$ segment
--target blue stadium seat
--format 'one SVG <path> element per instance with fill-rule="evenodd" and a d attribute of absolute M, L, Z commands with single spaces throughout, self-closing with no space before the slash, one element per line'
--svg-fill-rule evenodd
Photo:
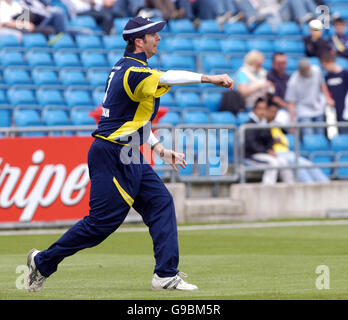
<path fill-rule="evenodd" d="M 302 33 L 300 28 L 296 22 L 291 21 L 289 22 L 284 22 L 278 25 L 278 35 L 281 36 L 293 36 L 295 35 L 300 36 Z"/>
<path fill-rule="evenodd" d="M 13 35 L 9 34 L 4 34 L 0 36 L 0 50 L 5 48 L 14 47 L 21 47 L 21 45 L 18 39 L 18 38 Z"/>
<path fill-rule="evenodd" d="M 268 53 L 272 53 L 274 52 L 274 48 L 273 41 L 269 40 L 255 39 L 250 39 L 252 40 L 247 40 L 247 43 L 248 51 L 255 50 L 261 51 L 263 54 Z"/>
<path fill-rule="evenodd" d="M 108 63 L 110 67 L 115 65 L 124 55 L 122 51 L 111 51 L 108 55 L 107 60 L 108 58 Z"/>
<path fill-rule="evenodd" d="M 98 36 L 90 35 L 79 35 L 77 36 L 76 37 L 76 41 L 77 47 L 84 50 L 85 49 L 99 49 L 103 48 L 102 42 Z"/>
<path fill-rule="evenodd" d="M 168 93 L 167 93 L 161 97 L 160 101 L 160 105 L 162 106 L 171 107 L 176 106 L 176 104 L 173 96 L 170 92 Z"/>
<path fill-rule="evenodd" d="M 79 86 L 83 86 L 88 85 L 85 74 L 82 71 L 65 69 L 66 70 L 61 70 L 59 76 L 61 81 L 63 85 L 68 86 L 76 85 Z"/>
<path fill-rule="evenodd" d="M 341 167 L 336 170 L 336 177 L 339 179 L 348 179 L 348 167 Z M 348 164 L 348 156 L 347 152 L 342 152 L 342 153 L 337 155 L 336 157 L 336 161 L 341 164 Z"/>
<path fill-rule="evenodd" d="M 104 91 L 96 90 L 94 91 L 92 96 L 94 105 L 96 105 L 96 106 L 102 103 L 105 94 Z"/>
<path fill-rule="evenodd" d="M 118 36 L 110 35 L 104 35 L 102 40 L 103 42 L 104 48 L 107 50 L 124 50 L 125 48 L 126 43 L 122 36 L 116 35 Z"/>
<path fill-rule="evenodd" d="M 9 108 L 0 108 L 0 127 L 10 127 L 11 125 L 11 120 L 12 110 Z"/>
<path fill-rule="evenodd" d="M 207 38 L 198 38 L 193 41 L 195 48 L 194 48 L 196 52 L 221 52 L 221 48 L 222 46 L 219 39 Z"/>
<path fill-rule="evenodd" d="M 203 92 L 201 96 L 202 98 L 203 106 L 207 108 L 211 111 L 216 111 L 219 109 L 221 101 L 222 95 L 222 93 L 220 92 L 211 92 L 207 91 L 209 92 Z"/>
<path fill-rule="evenodd" d="M 95 53 L 85 52 L 81 54 L 81 59 L 82 63 L 85 68 L 100 67 L 107 67 L 108 65 L 108 63 L 104 55 L 100 53 Z"/>
<path fill-rule="evenodd" d="M 284 40 L 279 40 L 275 41 L 274 46 L 274 50 L 277 52 L 284 52 L 288 54 L 299 54 L 304 55 L 305 51 L 305 47 L 303 41 L 301 40 L 295 41 L 297 40 L 282 39 Z"/>
<path fill-rule="evenodd" d="M 333 158 L 332 155 L 328 154 L 316 154 L 315 152 L 311 155 L 310 159 L 313 163 L 318 164 L 329 164 L 333 162 Z M 329 177 L 330 177 L 332 173 L 332 169 L 330 168 L 321 168 L 322 171 Z"/>
<path fill-rule="evenodd" d="M 44 66 L 51 66 L 53 65 L 53 61 L 50 54 L 46 52 L 39 52 L 31 51 L 27 53 L 26 58 L 27 62 L 31 67 Z"/>
<path fill-rule="evenodd" d="M 38 69 L 34 69 L 32 72 L 32 77 L 35 84 L 36 85 L 40 86 L 43 85 L 59 85 L 60 83 L 56 72 L 52 70 Z"/>
<path fill-rule="evenodd" d="M 55 35 L 51 35 L 49 38 L 49 43 L 48 41 L 49 46 L 50 46 L 57 50 L 58 49 L 72 49 L 76 48 L 76 45 L 72 37 L 68 34 L 64 34 L 64 35 L 58 37 Z"/>
<path fill-rule="evenodd" d="M 80 90 L 73 90 L 69 91 L 66 91 L 65 94 L 65 98 L 67 103 L 70 107 L 81 106 L 92 106 L 93 104 L 90 95 L 88 91 Z"/>
<path fill-rule="evenodd" d="M 196 31 L 193 24 L 190 20 L 186 19 L 182 19 L 178 20 L 169 20 L 168 24 L 169 28 L 170 31 L 175 34 L 190 33 L 195 33 Z"/>
<path fill-rule="evenodd" d="M 256 36 L 276 36 L 277 34 L 277 30 L 274 30 L 274 29 L 270 23 L 264 22 L 253 31 L 253 35 Z"/>
<path fill-rule="evenodd" d="M 83 108 L 77 107 L 79 108 L 73 108 L 71 111 L 70 116 L 73 124 L 76 125 L 95 125 L 95 120 L 87 114 L 89 114 L 89 112 L 93 111 L 93 108 Z"/>
<path fill-rule="evenodd" d="M 118 18 L 114 19 L 114 24 L 115 30 L 117 34 L 122 35 L 123 30 L 125 26 L 131 17 L 127 17 L 123 18 Z"/>
<path fill-rule="evenodd" d="M 166 39 L 166 47 L 169 52 L 182 51 L 193 51 L 194 49 L 193 42 L 191 38 L 176 36 L 178 37 L 170 38 Z"/>
<path fill-rule="evenodd" d="M 191 70 L 191 71 L 195 70 L 195 61 L 194 57 L 185 55 L 173 54 L 162 54 L 161 59 L 164 69 L 178 69 Z"/>
<path fill-rule="evenodd" d="M 347 58 L 340 57 L 336 57 L 336 63 L 342 67 L 344 69 L 348 69 L 348 63 Z"/>
<path fill-rule="evenodd" d="M 211 115 L 212 123 L 217 124 L 229 124 L 233 125 L 237 123 L 236 116 L 235 118 L 234 114 L 228 111 L 225 111 L 221 112 L 212 112 Z"/>
<path fill-rule="evenodd" d="M 83 28 L 89 29 L 97 31 L 100 29 L 97 24 L 95 20 L 91 16 L 85 15 L 87 16 L 77 16 L 70 20 L 70 26 L 74 27 Z"/>
<path fill-rule="evenodd" d="M 194 91 L 185 91 L 177 90 L 179 91 L 175 92 L 175 99 L 177 103 L 180 107 L 198 107 L 202 105 L 201 102 L 200 94 Z"/>
<path fill-rule="evenodd" d="M 321 151 L 330 151 L 330 148 L 329 143 L 327 139 L 324 135 L 318 134 L 308 134 L 303 136 L 303 147 L 304 151 L 310 152 Z"/>
<path fill-rule="evenodd" d="M 220 28 L 218 22 L 217 24 L 216 20 L 201 20 L 200 23 L 198 30 L 200 34 L 209 34 L 214 33 L 218 34 L 222 32 Z"/>
<path fill-rule="evenodd" d="M 348 151 L 348 134 L 341 134 L 334 136 L 331 140 L 331 150 L 335 152 Z"/>
<path fill-rule="evenodd" d="M 291 73 L 297 70 L 298 66 L 298 64 L 299 60 L 295 58 L 289 57 L 288 56 L 286 70 L 289 73 Z"/>
<path fill-rule="evenodd" d="M 178 112 L 175 112 L 169 111 L 165 116 L 160 119 L 159 123 L 162 124 L 170 124 L 174 126 L 175 126 L 181 123 L 181 121 L 180 116 Z"/>
<path fill-rule="evenodd" d="M 221 41 L 221 49 L 223 53 L 228 54 L 238 54 L 243 55 L 247 53 L 248 49 L 245 41 L 243 40 L 228 39 L 230 38 L 222 40 Z"/>
<path fill-rule="evenodd" d="M 159 69 L 163 68 L 161 64 L 160 59 L 159 60 L 158 55 L 155 55 L 151 57 L 148 61 L 148 64 L 152 67 L 150 68 L 155 68 Z"/>
<path fill-rule="evenodd" d="M 39 89 L 37 92 L 37 98 L 40 105 L 43 106 L 53 105 L 62 106 L 66 105 L 62 94 L 61 91 L 52 89 L 44 90 Z"/>
<path fill-rule="evenodd" d="M 29 73 L 25 70 L 18 68 L 6 68 L 4 72 L 4 79 L 7 84 L 12 85 L 28 85 L 32 84 L 31 78 Z"/>
<path fill-rule="evenodd" d="M 3 67 L 14 66 L 25 66 L 27 65 L 21 52 L 13 51 L 9 51 L 11 52 L 4 52 L 0 53 L 0 60 L 1 64 Z"/>
<path fill-rule="evenodd" d="M 70 52 L 55 52 L 54 55 L 54 59 L 57 66 L 62 68 L 63 67 L 81 67 L 81 63 L 80 62 L 79 57 L 76 53 Z"/>
<path fill-rule="evenodd" d="M 40 114 L 38 110 L 34 109 L 17 109 L 19 110 L 15 110 L 13 116 L 14 120 L 14 124 L 19 127 L 35 126 L 39 126 L 43 125 L 40 118 Z"/>
<path fill-rule="evenodd" d="M 6 92 L 5 90 L 1 90 L 0 88 L 0 105 L 4 105 L 8 104 L 7 98 L 6 96 Z"/>
<path fill-rule="evenodd" d="M 228 23 L 224 24 L 224 30 L 225 34 L 238 36 L 243 35 L 241 36 L 249 35 L 250 33 L 244 22 L 237 22 L 235 23 Z"/>
<path fill-rule="evenodd" d="M 342 18 L 346 20 L 348 20 L 348 7 L 336 6 L 335 6 L 331 8 L 333 13 L 334 14 L 338 14 L 340 18 Z"/>
<path fill-rule="evenodd" d="M 47 41 L 43 34 L 39 33 L 36 33 L 32 34 L 24 34 L 23 37 L 23 46 L 26 48 L 47 48 L 48 46 Z"/>
<path fill-rule="evenodd" d="M 226 69 L 230 68 L 230 66 L 226 59 L 225 55 L 223 54 L 213 53 L 215 54 L 203 54 L 201 55 L 202 59 L 201 61 L 201 65 L 206 72 L 210 72 L 213 69 L 222 69 L 226 68 Z"/>
<path fill-rule="evenodd" d="M 239 126 L 249 121 L 250 119 L 250 117 L 249 112 L 239 112 L 237 115 L 237 125 Z"/>
<path fill-rule="evenodd" d="M 12 88 L 7 91 L 8 99 L 11 105 L 15 106 L 22 105 L 37 105 L 37 102 L 33 90 L 25 89 L 16 89 Z"/>
<path fill-rule="evenodd" d="M 210 123 L 210 121 L 209 116 L 207 112 L 197 111 L 196 111 L 189 112 L 183 113 L 183 119 L 184 123 L 189 124 L 205 124 Z"/>
<path fill-rule="evenodd" d="M 236 71 L 237 70 L 242 67 L 244 59 L 245 58 L 242 58 L 232 57 L 229 62 L 229 67 Z"/>
<path fill-rule="evenodd" d="M 108 78 L 109 73 L 108 71 L 104 71 L 91 69 L 91 70 L 88 71 L 87 76 L 88 80 L 90 84 L 91 85 L 95 87 L 101 86 L 105 86 L 106 82 Z"/>
<path fill-rule="evenodd" d="M 62 109 L 48 109 L 44 110 L 42 115 L 43 119 L 43 122 L 48 126 L 50 126 L 71 125 L 71 120 L 70 120 L 66 111 Z"/>

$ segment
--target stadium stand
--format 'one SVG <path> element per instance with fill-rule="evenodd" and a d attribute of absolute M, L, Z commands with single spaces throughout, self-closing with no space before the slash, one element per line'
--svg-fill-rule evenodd
<path fill-rule="evenodd" d="M 110 69 L 123 55 L 125 43 L 121 35 L 123 29 L 129 18 L 115 18 L 114 23 L 114 33 L 109 35 L 104 34 L 91 16 L 79 16 L 69 20 L 69 26 L 88 29 L 86 33 L 50 35 L 48 39 L 42 34 L 24 34 L 22 40 L 11 34 L 0 34 L 0 127 L 45 125 L 94 124 L 94 120 L 88 116 L 88 111 L 102 103 L 105 85 Z M 279 23 L 276 28 L 266 21 L 252 30 L 243 22 L 225 23 L 220 25 L 214 20 L 202 20 L 198 28 L 190 19 L 168 20 L 168 25 L 161 35 L 159 54 L 149 60 L 150 66 L 161 69 L 182 69 L 204 73 L 227 73 L 233 76 L 242 65 L 245 54 L 251 50 L 260 50 L 266 57 L 264 66 L 268 71 L 271 66 L 271 57 L 274 52 L 285 52 L 288 57 L 286 70 L 290 73 L 296 71 L 299 59 L 305 55 L 302 37 L 309 34 L 308 26 L 298 24 L 293 21 Z M 174 126 L 182 123 L 195 124 L 205 123 L 241 125 L 249 120 L 249 112 L 241 112 L 236 116 L 229 112 L 218 112 L 223 90 L 212 91 L 210 85 L 192 86 L 185 87 L 172 87 L 171 92 L 161 97 L 161 105 L 169 108 L 169 112 L 160 120 L 160 124 L 170 124 Z M 314 163 L 347 162 L 348 139 L 346 135 L 339 134 L 330 141 L 324 136 L 304 136 L 300 148 Z M 348 2 L 339 0 L 326 0 L 325 3 L 331 7 L 333 13 L 348 20 Z M 348 168 L 340 168 L 336 170 L 324 169 L 331 177 L 348 178 Z M 348 70 L 348 59 L 338 57 L 337 63 Z M 181 174 L 188 175 L 202 171 L 189 167 Z M 294 151 L 294 135 L 288 134 L 290 149 Z M 319 58 L 309 58 L 312 64 L 320 66 Z M 327 38 L 333 33 L 332 28 L 323 35 Z M 229 147 L 233 146 L 233 136 L 229 142 Z"/>

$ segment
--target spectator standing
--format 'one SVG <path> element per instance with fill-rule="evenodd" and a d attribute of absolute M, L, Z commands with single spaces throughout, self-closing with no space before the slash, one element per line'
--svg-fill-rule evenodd
<path fill-rule="evenodd" d="M 348 35 L 344 34 L 346 33 L 346 23 L 344 19 L 342 18 L 338 18 L 334 20 L 334 26 L 336 33 L 330 37 L 330 42 L 333 52 L 340 56 L 347 58 L 348 58 Z"/>
<path fill-rule="evenodd" d="M 347 108 L 348 100 L 348 95 L 347 97 L 348 89 L 348 70 L 344 69 L 335 62 L 335 56 L 331 53 L 327 53 L 321 57 L 321 63 L 323 67 L 327 72 L 325 78 L 328 89 L 335 103 L 336 115 L 337 121 L 348 121 L 348 106 Z M 348 128 L 339 128 L 339 133 L 348 133 Z"/>
<path fill-rule="evenodd" d="M 251 130 L 246 130 L 245 135 L 245 158 L 251 160 L 252 165 L 268 165 L 273 167 L 279 167 L 279 173 L 282 180 L 287 183 L 294 183 L 294 176 L 292 170 L 288 169 L 282 169 L 281 167 L 288 165 L 287 161 L 282 158 L 278 157 L 276 153 L 273 149 L 274 140 L 273 140 L 270 129 L 255 129 Z M 266 116 L 267 104 L 265 100 L 260 97 L 256 102 L 252 112 L 250 114 L 251 120 L 247 123 L 254 124 L 266 124 Z M 265 184 L 274 184 L 277 182 L 278 174 L 278 169 L 268 169 L 263 172 L 262 183 Z"/>
<path fill-rule="evenodd" d="M 277 156 L 285 160 L 288 164 L 292 165 L 296 165 L 296 154 L 289 149 L 289 141 L 281 128 L 275 127 L 271 129 L 272 137 L 274 141 L 273 148 Z M 325 183 L 329 181 L 329 179 L 323 172 L 320 168 L 298 168 L 298 180 L 301 182 L 310 183 L 317 182 L 321 182 Z M 266 116 L 267 122 L 277 124 L 276 119 L 279 108 L 275 103 L 270 103 L 267 109 Z M 311 166 L 313 163 L 309 160 L 303 157 L 299 156 L 297 161 L 299 165 L 304 166 Z"/>
<path fill-rule="evenodd" d="M 260 98 L 268 99 L 268 94 L 274 94 L 274 86 L 272 82 L 267 79 L 267 71 L 263 67 L 264 61 L 264 57 L 262 53 L 256 50 L 252 50 L 245 56 L 243 65 L 238 71 L 236 75 L 236 87 L 246 102 L 246 108 L 250 110 L 254 106 L 257 99 Z"/>
<path fill-rule="evenodd" d="M 320 69 L 318 66 L 311 65 L 308 59 L 302 58 L 299 63 L 298 70 L 290 77 L 286 92 L 285 99 L 289 104 L 291 122 L 297 121 L 300 122 L 325 122 L 325 110 L 326 104 L 334 107 L 334 102 L 331 98 Z M 304 134 L 324 134 L 324 128 L 303 128 L 301 132 Z"/>
<path fill-rule="evenodd" d="M 329 42 L 323 38 L 323 31 L 321 30 L 315 30 L 310 28 L 310 35 L 304 37 L 305 52 L 307 57 L 319 57 L 327 52 L 329 52 L 331 49 Z"/>

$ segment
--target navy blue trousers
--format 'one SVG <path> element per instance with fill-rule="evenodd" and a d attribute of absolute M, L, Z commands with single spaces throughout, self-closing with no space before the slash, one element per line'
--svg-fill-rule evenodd
<path fill-rule="evenodd" d="M 179 255 L 176 218 L 173 200 L 171 195 L 159 177 L 148 163 L 133 163 L 125 164 L 121 159 L 121 153 L 124 146 L 97 138 L 92 144 L 88 154 L 88 163 L 91 182 L 90 201 L 90 213 L 74 225 L 59 239 L 46 250 L 42 251 L 35 256 L 35 263 L 41 274 L 47 277 L 56 271 L 59 263 L 66 257 L 74 254 L 80 250 L 96 246 L 104 240 L 120 226 L 126 217 L 131 206 L 141 215 L 144 222 L 148 227 L 153 241 L 154 254 L 156 262 L 154 272 L 163 277 L 175 276 L 178 272 Z M 131 149 L 127 154 L 132 154 Z"/>

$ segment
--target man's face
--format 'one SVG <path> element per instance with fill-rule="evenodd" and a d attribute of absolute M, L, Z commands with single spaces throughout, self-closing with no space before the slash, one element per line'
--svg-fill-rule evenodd
<path fill-rule="evenodd" d="M 266 102 L 262 101 L 258 103 L 254 109 L 254 112 L 260 120 L 265 118 L 266 116 L 267 105 Z"/>
<path fill-rule="evenodd" d="M 277 114 L 278 108 L 275 106 L 270 106 L 267 108 L 266 115 L 267 122 L 272 122 L 275 118 Z"/>
<path fill-rule="evenodd" d="M 273 69 L 280 73 L 283 73 L 285 71 L 287 62 L 287 57 L 284 55 L 276 55 L 274 58 L 273 65 Z"/>
<path fill-rule="evenodd" d="M 142 48 L 144 51 L 148 59 L 150 58 L 157 53 L 157 47 L 161 38 L 158 33 L 153 33 L 149 34 L 146 34 L 144 38 L 145 39 L 140 39 L 141 41 Z"/>
<path fill-rule="evenodd" d="M 341 22 L 337 22 L 334 26 L 335 29 L 337 34 L 339 35 L 343 35 L 345 32 L 346 28 L 346 24 Z"/>

